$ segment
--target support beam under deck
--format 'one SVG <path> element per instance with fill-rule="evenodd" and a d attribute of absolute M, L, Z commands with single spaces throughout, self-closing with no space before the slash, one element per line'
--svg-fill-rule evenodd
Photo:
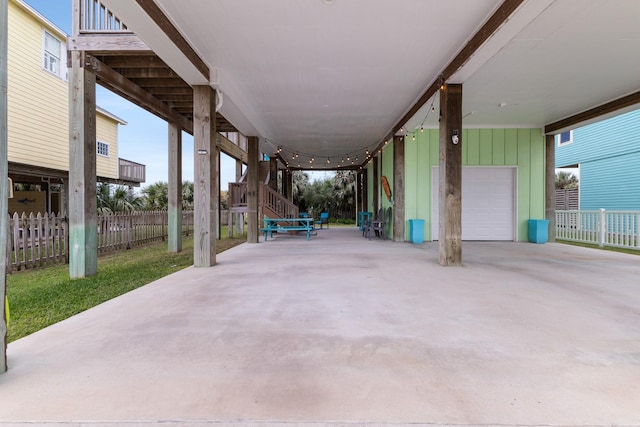
<path fill-rule="evenodd" d="M 439 169 L 439 264 L 446 266 L 462 266 L 462 251 L 461 242 L 462 226 L 461 222 L 462 200 L 462 84 L 447 84 L 441 89 L 440 98 L 441 120 L 440 124 L 439 149 L 440 154 Z"/>
<path fill-rule="evenodd" d="M 7 101 L 8 79 L 8 69 L 7 65 L 8 51 L 7 37 L 8 13 L 8 0 L 0 0 L 0 212 L 8 212 L 8 169 L 7 157 L 8 153 Z M 5 307 L 6 289 L 6 276 L 8 215 L 4 214 L 0 216 L 0 374 L 7 370 L 7 360 L 6 356 L 7 344 L 7 327 Z"/>
<path fill-rule="evenodd" d="M 394 136 L 393 157 L 393 227 L 393 241 L 405 241 L 405 193 L 404 182 L 405 172 L 404 168 L 405 162 L 405 140 L 404 136 Z"/>
<path fill-rule="evenodd" d="M 215 91 L 209 86 L 202 85 L 193 87 L 194 104 L 194 267 L 210 267 L 216 264 L 216 248 L 218 208 L 219 202 L 216 189 L 219 185 L 216 167 L 218 152 L 216 145 L 215 110 L 216 98 Z"/>
<path fill-rule="evenodd" d="M 84 68 L 85 59 L 83 52 L 73 51 L 71 55 L 71 69 L 69 81 L 69 232 L 69 269 L 71 279 L 97 275 L 97 210 L 96 187 L 96 80 L 95 75 Z"/>
<path fill-rule="evenodd" d="M 247 242 L 250 243 L 258 243 L 258 227 L 259 223 L 258 214 L 258 191 L 259 169 L 259 138 L 253 136 L 248 138 L 248 151 L 247 182 Z"/>
<path fill-rule="evenodd" d="M 168 252 L 182 252 L 182 131 L 180 125 L 174 122 L 168 122 L 168 149 L 169 153 L 168 170 Z"/>
<path fill-rule="evenodd" d="M 555 187 L 555 139 L 554 135 L 545 135 L 545 141 L 546 145 L 545 150 L 545 203 L 546 217 L 549 221 L 548 240 L 550 242 L 555 242 L 556 234 L 556 210 Z"/>

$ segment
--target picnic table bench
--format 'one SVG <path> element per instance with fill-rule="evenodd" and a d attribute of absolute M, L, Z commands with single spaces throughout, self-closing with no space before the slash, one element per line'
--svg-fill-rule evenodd
<path fill-rule="evenodd" d="M 307 217 L 300 218 L 264 218 L 264 227 L 260 229 L 264 234 L 264 240 L 266 241 L 268 237 L 273 238 L 273 232 L 306 231 L 308 241 L 310 239 L 311 233 L 314 228 L 314 222 L 313 218 Z"/>

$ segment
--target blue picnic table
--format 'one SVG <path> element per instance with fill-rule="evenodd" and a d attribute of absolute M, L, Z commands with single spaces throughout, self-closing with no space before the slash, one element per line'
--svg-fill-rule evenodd
<path fill-rule="evenodd" d="M 268 218 L 264 217 L 264 226 L 261 230 L 264 234 L 264 240 L 267 240 L 268 236 L 273 238 L 273 232 L 306 231 L 307 236 L 307 240 L 310 240 L 311 232 L 314 228 L 314 219 L 310 217 L 290 218 Z"/>

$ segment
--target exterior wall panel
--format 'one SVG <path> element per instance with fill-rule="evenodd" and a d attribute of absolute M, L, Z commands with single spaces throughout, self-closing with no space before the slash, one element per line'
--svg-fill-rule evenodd
<path fill-rule="evenodd" d="M 96 168 L 98 177 L 117 179 L 119 175 L 118 162 L 118 126 L 116 121 L 98 112 L 96 120 L 96 130 L 97 140 L 109 144 L 109 157 L 97 155 Z"/>
<path fill-rule="evenodd" d="M 585 210 L 594 210 L 603 208 L 610 210 L 640 210 L 640 161 L 640 151 L 639 152 L 582 163 L 580 169 L 581 174 L 580 187 L 580 209 Z"/>
<path fill-rule="evenodd" d="M 573 143 L 556 148 L 556 167 L 562 167 L 600 159 L 634 153 L 640 151 L 640 109 L 622 115 L 573 130 Z"/>
<path fill-rule="evenodd" d="M 68 82 L 46 70 L 43 65 L 43 30 L 60 39 L 63 50 L 67 36 L 56 28 L 50 26 L 17 2 L 10 0 L 8 6 L 8 161 L 63 171 L 69 170 L 69 127 Z M 118 121 L 97 112 L 96 127 L 98 140 L 109 144 L 110 157 L 97 157 L 97 173 L 99 177 L 118 179 Z M 59 64 L 66 72 L 66 63 Z"/>
<path fill-rule="evenodd" d="M 64 40 L 57 30 L 45 27 L 29 13 L 12 1 L 9 1 L 8 48 L 8 160 L 16 162 L 64 170 L 68 169 L 68 83 L 45 70 L 42 61 L 43 28 Z"/>
<path fill-rule="evenodd" d="M 464 129 L 462 134 L 463 152 L 463 166 L 517 166 L 517 226 L 518 240 L 527 241 L 527 220 L 531 218 L 544 218 L 544 154 L 545 150 L 544 139 L 540 129 Z M 409 136 L 405 141 L 406 158 L 405 163 L 405 220 L 416 218 L 425 219 L 425 238 L 431 241 L 431 201 L 434 195 L 431 194 L 431 167 L 439 165 L 439 132 L 436 128 L 422 131 L 416 131 L 416 142 Z M 409 240 L 407 227 L 406 240 Z"/>
<path fill-rule="evenodd" d="M 556 167 L 580 165 L 580 208 L 584 210 L 600 209 L 625 210 L 640 210 L 640 130 L 640 109 L 573 130 L 573 142 L 556 148 Z"/>

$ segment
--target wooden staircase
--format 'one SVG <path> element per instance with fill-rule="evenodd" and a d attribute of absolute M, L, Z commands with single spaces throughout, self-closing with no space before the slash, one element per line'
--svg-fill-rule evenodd
<path fill-rule="evenodd" d="M 259 183 L 258 210 L 259 226 L 263 227 L 263 220 L 265 216 L 272 218 L 297 218 L 299 214 L 299 210 L 297 206 L 275 190 L 269 186 L 270 178 L 269 162 L 260 162 L 259 175 Z M 241 182 L 233 183 L 229 183 L 228 195 L 230 213 L 245 213 L 248 211 L 247 200 L 247 187 L 246 176 L 242 176 Z"/>

